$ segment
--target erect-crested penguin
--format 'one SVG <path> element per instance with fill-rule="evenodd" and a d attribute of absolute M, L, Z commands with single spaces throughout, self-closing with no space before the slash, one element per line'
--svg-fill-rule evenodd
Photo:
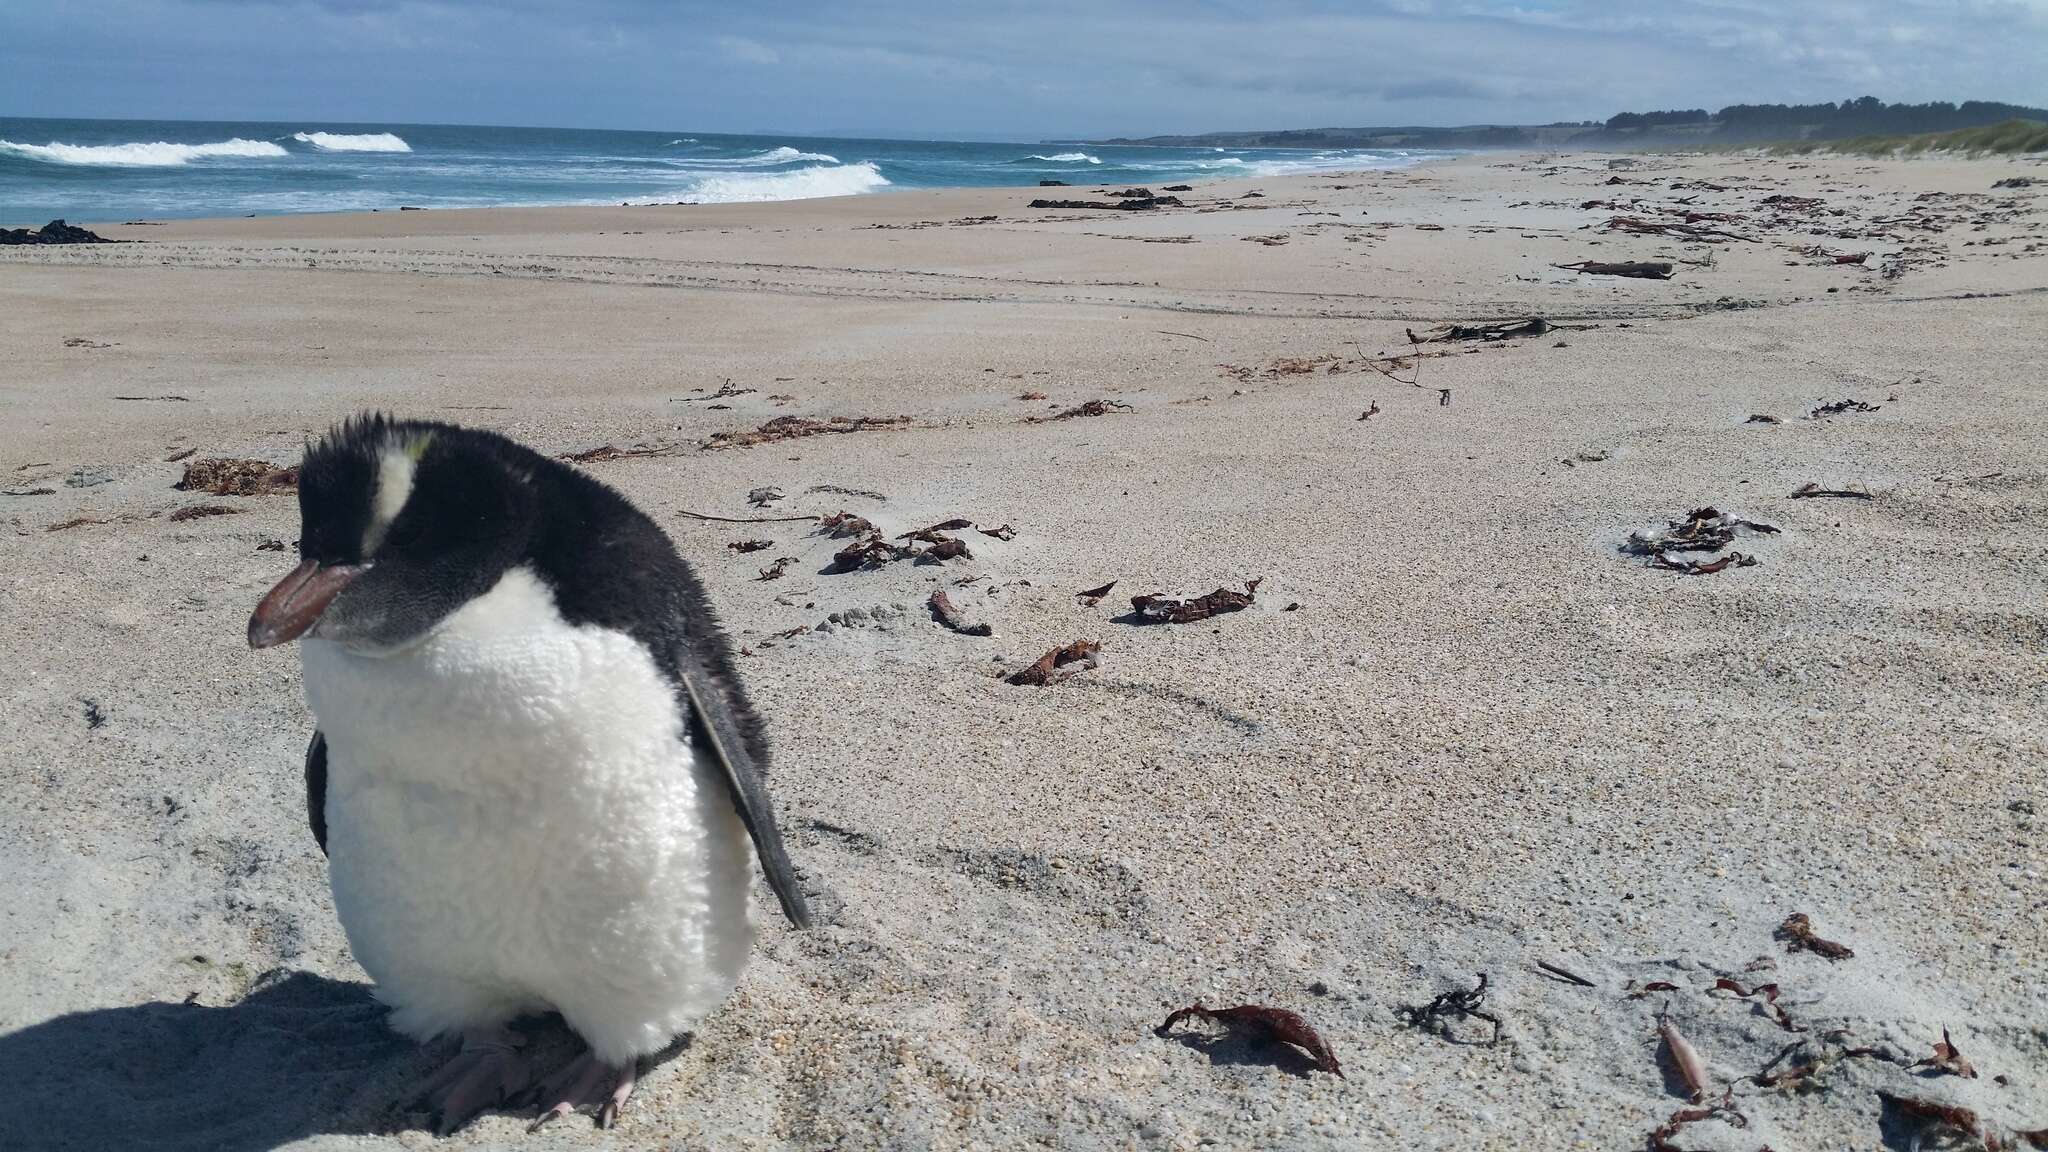
<path fill-rule="evenodd" d="M 263 598 L 249 622 L 249 644 L 262 649 L 300 637 L 305 691 L 317 724 L 304 764 L 310 823 L 328 862 L 335 905 L 351 946 L 399 1031 L 423 1041 L 459 1033 L 464 1047 L 425 1092 L 447 1132 L 489 1107 L 537 1103 L 542 1123 L 589 1103 L 608 1126 L 632 1090 L 638 1058 L 662 1049 L 727 999 L 752 947 L 749 837 L 784 912 L 801 928 L 809 919 L 765 789 L 766 746 L 701 583 L 655 524 L 612 488 L 491 432 L 367 415 L 347 421 L 307 449 L 299 477 L 302 563 Z M 549 1078 L 537 1077 L 506 1024 L 522 1013 L 557 1010 L 589 1050 Z"/>

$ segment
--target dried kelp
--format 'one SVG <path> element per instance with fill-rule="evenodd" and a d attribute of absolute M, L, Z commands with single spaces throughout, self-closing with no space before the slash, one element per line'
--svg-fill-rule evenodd
<path fill-rule="evenodd" d="M 1920 1120 L 1930 1127 L 1952 1129 L 1966 1138 L 1981 1139 L 1990 1150 L 1998 1147 L 1997 1136 L 1983 1131 L 1979 1117 L 1974 1110 L 1958 1105 L 1905 1096 L 1879 1088 L 1877 1092 L 1880 1099 L 1900 1112 Z"/>
<path fill-rule="evenodd" d="M 1467 341 L 1500 341 L 1517 337 L 1542 335 L 1552 331 L 1554 326 L 1541 317 L 1533 317 L 1524 320 L 1472 325 L 1456 324 L 1445 325 L 1418 336 L 1411 329 L 1406 332 L 1411 343 L 1421 343 Z"/>
<path fill-rule="evenodd" d="M 769 581 L 781 578 L 786 572 L 789 567 L 795 563 L 795 556 L 785 556 L 777 559 L 770 567 L 759 570 L 756 580 L 761 581 Z"/>
<path fill-rule="evenodd" d="M 1847 946 L 1818 936 L 1815 931 L 1807 914 L 1794 912 L 1774 932 L 1775 937 L 1786 942 L 1789 952 L 1810 951 L 1831 960 L 1849 959 L 1854 956 L 1853 950 Z"/>
<path fill-rule="evenodd" d="M 1289 1044 L 1305 1052 L 1318 1069 L 1343 1078 L 1340 1064 L 1329 1046 L 1302 1016 L 1289 1010 L 1260 1005 L 1241 1005 L 1228 1008 L 1210 1009 L 1199 1002 L 1171 1013 L 1154 1032 L 1161 1037 L 1169 1036 L 1175 1025 L 1190 1017 L 1222 1024 L 1232 1031 L 1246 1034 L 1263 1042 Z"/>
<path fill-rule="evenodd" d="M 1711 506 L 1690 510 L 1682 520 L 1667 521 L 1667 529 L 1633 532 L 1621 547 L 1623 554 L 1653 556 L 1675 551 L 1716 551 L 1733 543 L 1740 530 L 1774 535 L 1780 531 L 1775 526 L 1732 517 Z"/>
<path fill-rule="evenodd" d="M 1489 987 L 1486 973 L 1478 973 L 1476 986 L 1471 989 L 1455 989 L 1440 994 L 1425 1006 L 1403 1006 L 1397 1009 L 1411 1027 L 1440 1030 L 1446 1018 L 1454 1016 L 1460 1020 L 1475 1018 L 1489 1022 L 1493 1029 L 1492 1042 L 1499 1042 L 1503 1025 L 1499 1017 L 1483 1008 Z"/>
<path fill-rule="evenodd" d="M 726 379 L 717 392 L 695 397 L 678 398 L 672 401 L 687 403 L 691 402 L 712 401 L 734 397 L 747 394 L 755 393 L 758 389 L 737 387 L 731 379 Z"/>
<path fill-rule="evenodd" d="M 938 534 L 972 527 L 972 521 L 964 518 L 955 518 L 898 535 L 897 539 L 915 540 L 930 543 L 935 543 L 942 539 Z"/>
<path fill-rule="evenodd" d="M 874 525 L 864 517 L 846 511 L 842 511 L 824 517 L 819 524 L 820 529 L 834 538 L 842 538 L 872 534 L 877 531 Z"/>
<path fill-rule="evenodd" d="M 1880 410 L 1882 405 L 1874 405 L 1855 399 L 1844 399 L 1833 402 L 1823 403 L 1809 412 L 1809 418 L 1819 418 L 1848 413 L 1866 413 Z"/>
<path fill-rule="evenodd" d="M 1746 999 L 1760 997 L 1773 1013 L 1779 1026 L 1787 1032 L 1802 1033 L 1808 1030 L 1794 1023 L 1785 1007 L 1778 1002 L 1780 989 L 1776 983 L 1759 984 L 1749 989 L 1731 978 L 1722 977 L 1715 982 L 1715 990 L 1731 992 L 1739 998 Z"/>
<path fill-rule="evenodd" d="M 1686 222 L 1644 219 L 1639 217 L 1613 216 L 1602 226 L 1607 230 L 1639 234 L 1670 236 L 1705 243 L 1715 243 L 1727 240 L 1754 242 L 1756 238 L 1720 229 L 1701 226 L 1697 221 L 1725 222 L 1740 219 L 1726 214 L 1702 213 L 1687 214 Z"/>
<path fill-rule="evenodd" d="M 1085 607 L 1093 607 L 1115 587 L 1117 581 L 1113 580 L 1099 587 L 1075 593 Z"/>
<path fill-rule="evenodd" d="M 280 467 L 264 460 L 224 458 L 207 458 L 188 462 L 176 489 L 187 491 L 203 491 L 217 496 L 234 495 L 252 496 L 292 490 L 297 487 L 298 471 L 296 467 Z"/>
<path fill-rule="evenodd" d="M 1651 555 L 1650 566 L 1660 569 L 1679 572 L 1690 575 L 1709 575 L 1716 574 L 1730 567 L 1753 566 L 1759 562 L 1755 557 L 1738 551 L 1733 551 L 1712 561 L 1675 560 L 1660 552 Z"/>
<path fill-rule="evenodd" d="M 1932 1055 L 1914 1063 L 1912 1067 L 1932 1067 L 1965 1078 L 1975 1078 L 1979 1075 L 1976 1070 L 1952 1042 L 1948 1030 L 1944 1027 L 1941 1041 L 1935 1045 Z"/>
<path fill-rule="evenodd" d="M 202 505 L 192 507 L 182 508 L 172 512 L 168 518 L 171 522 L 185 522 L 204 518 L 240 514 L 244 509 L 220 505 Z"/>
<path fill-rule="evenodd" d="M 769 549 L 775 545 L 772 540 L 749 539 L 730 542 L 725 546 L 731 550 L 743 554 Z"/>
<path fill-rule="evenodd" d="M 1118 411 L 1129 411 L 1133 410 L 1131 405 L 1120 402 L 1097 399 L 1065 409 L 1048 416 L 1034 416 L 1026 418 L 1026 422 L 1035 423 L 1057 421 L 1083 417 L 1098 417 Z"/>
<path fill-rule="evenodd" d="M 1101 644 L 1096 641 L 1078 640 L 1070 644 L 1049 651 L 1028 667 L 1006 678 L 1009 684 L 1024 686 L 1049 686 L 1097 665 Z"/>
<path fill-rule="evenodd" d="M 825 421 L 791 415 L 772 419 L 753 430 L 715 432 L 699 446 L 706 450 L 745 448 L 787 440 L 827 434 L 841 434 L 906 426 L 911 422 L 911 417 L 904 415 L 884 417 L 857 417 L 835 416 Z"/>
<path fill-rule="evenodd" d="M 1684 1152 L 1671 1140 L 1680 1130 L 1690 1124 L 1710 1119 L 1719 1119 L 1737 1128 L 1747 1128 L 1748 1120 L 1725 1099 L 1722 1101 L 1699 1107 L 1682 1108 L 1675 1112 L 1658 1128 L 1649 1135 L 1647 1145 L 1649 1152 Z"/>
<path fill-rule="evenodd" d="M 937 563 L 952 559 L 973 559 L 972 554 L 965 542 L 956 538 L 946 537 L 938 540 L 924 551 L 917 554 L 916 560 L 923 563 Z"/>
<path fill-rule="evenodd" d="M 917 554 L 911 549 L 888 541 L 876 530 L 837 551 L 826 571 L 833 573 L 842 573 L 877 567 L 895 560 L 910 558 Z"/>
<path fill-rule="evenodd" d="M 602 462 L 620 459 L 671 456 L 684 452 L 683 446 L 674 444 L 652 444 L 636 445 L 623 448 L 614 445 L 606 444 L 574 452 L 562 454 L 559 458 L 582 464 Z"/>
<path fill-rule="evenodd" d="M 927 604 L 938 622 L 954 632 L 969 636 L 986 637 L 994 635 L 992 626 L 985 622 L 972 624 L 967 623 L 944 589 L 937 589 L 931 595 Z"/>
<path fill-rule="evenodd" d="M 983 535 L 1005 541 L 1013 540 L 1017 531 L 1007 522 L 993 529 L 984 529 L 976 528 L 976 531 Z"/>
<path fill-rule="evenodd" d="M 887 502 L 887 497 L 883 494 L 875 491 L 849 488 L 832 484 L 819 484 L 806 489 L 806 494 L 827 493 L 848 496 L 855 496 L 874 500 L 880 502 Z"/>
<path fill-rule="evenodd" d="M 1169 599 L 1158 595 L 1140 595 L 1131 600 L 1138 624 L 1199 622 L 1215 615 L 1239 611 L 1252 605 L 1261 578 L 1247 582 L 1244 592 L 1240 593 L 1221 588 L 1201 597 L 1187 601 Z"/>

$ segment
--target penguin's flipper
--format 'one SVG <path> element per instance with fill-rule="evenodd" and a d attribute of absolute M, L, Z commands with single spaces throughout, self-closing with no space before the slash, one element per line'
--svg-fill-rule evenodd
<path fill-rule="evenodd" d="M 785 849 L 765 785 L 764 776 L 739 723 L 722 695 L 711 688 L 716 679 L 685 665 L 679 677 L 696 745 L 716 758 L 725 776 L 735 807 L 754 842 L 761 865 L 788 919 L 799 928 L 809 927 L 811 914 Z"/>
<path fill-rule="evenodd" d="M 311 738 L 306 752 L 304 772 L 309 822 L 315 839 L 324 856 L 327 852 L 327 822 L 325 812 L 325 802 L 327 786 L 327 746 L 323 733 L 316 729 Z"/>

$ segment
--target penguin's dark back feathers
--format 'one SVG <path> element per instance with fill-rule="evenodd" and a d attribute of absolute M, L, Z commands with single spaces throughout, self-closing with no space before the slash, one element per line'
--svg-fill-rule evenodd
<path fill-rule="evenodd" d="M 418 511 L 408 507 L 406 523 L 424 517 L 420 532 L 475 532 L 480 508 L 517 507 L 517 515 L 501 516 L 508 531 L 523 532 L 527 539 L 500 541 L 507 566 L 525 563 L 550 587 L 560 611 L 570 624 L 603 626 L 631 636 L 647 648 L 664 674 L 680 684 L 684 661 L 727 708 L 731 723 L 760 771 L 767 772 L 767 749 L 762 726 L 737 674 L 735 654 L 701 581 L 654 522 L 617 491 L 594 478 L 497 433 L 434 421 L 399 420 L 379 413 L 350 418 L 307 449 L 301 471 L 300 500 L 310 536 L 321 525 L 338 538 L 321 559 L 361 559 L 344 554 L 361 533 L 364 501 L 347 496 L 370 487 L 380 453 L 394 442 L 420 444 Z M 490 497 L 434 500 L 438 490 L 450 488 Z M 301 551 L 317 557 L 316 542 L 308 538 Z M 496 471 L 496 476 L 470 474 L 475 468 Z"/>

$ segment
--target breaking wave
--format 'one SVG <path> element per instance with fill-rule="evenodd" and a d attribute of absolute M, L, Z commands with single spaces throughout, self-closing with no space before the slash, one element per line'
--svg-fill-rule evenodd
<path fill-rule="evenodd" d="M 357 135 L 302 131 L 294 134 L 292 139 L 315 147 L 323 151 L 338 152 L 369 152 L 406 153 L 412 151 L 410 145 L 402 138 L 392 133 L 356 134 Z"/>
<path fill-rule="evenodd" d="M 53 142 L 45 145 L 23 144 L 0 139 L 0 154 L 9 154 L 51 163 L 96 166 L 180 166 L 199 159 L 232 157 L 249 158 L 287 157 L 289 153 L 277 143 L 236 137 L 225 141 L 197 144 L 162 142 L 140 142 L 106 145 L 78 145 Z"/>
<path fill-rule="evenodd" d="M 1024 160 L 1057 163 L 1080 163 L 1099 164 L 1103 163 L 1098 157 L 1082 152 L 1065 152 L 1051 155 L 1039 155 L 1035 154 L 1025 157 Z"/>
<path fill-rule="evenodd" d="M 829 154 L 804 152 L 787 146 L 782 146 L 748 157 L 742 158 L 736 162 L 752 164 L 779 164 L 803 161 L 827 164 L 838 164 L 839 160 Z"/>
<path fill-rule="evenodd" d="M 646 205 L 682 202 L 695 204 L 764 202 L 864 194 L 890 185 L 872 162 L 865 162 L 835 167 L 814 166 L 784 172 L 705 175 L 677 193 L 632 198 L 628 203 Z"/>

